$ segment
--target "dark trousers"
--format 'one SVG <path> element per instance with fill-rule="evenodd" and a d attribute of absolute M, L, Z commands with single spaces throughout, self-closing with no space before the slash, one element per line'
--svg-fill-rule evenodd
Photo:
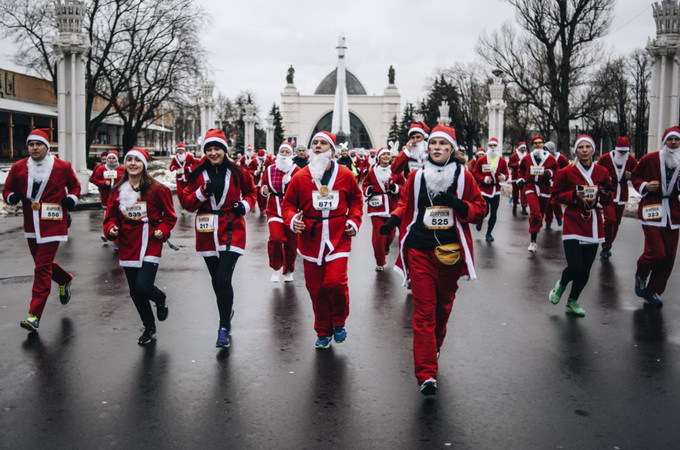
<path fill-rule="evenodd" d="M 150 262 L 143 262 L 142 268 L 128 267 L 124 267 L 125 274 L 127 279 L 131 297 L 142 321 L 144 327 L 149 328 L 155 328 L 155 321 L 150 301 L 156 303 L 165 299 L 165 293 L 155 286 L 155 280 L 159 264 Z"/>
<path fill-rule="evenodd" d="M 591 268 L 596 256 L 598 248 L 598 244 L 580 244 L 578 240 L 571 239 L 563 241 L 564 250 L 567 261 L 567 266 L 563 271 L 560 283 L 566 287 L 569 282 L 573 282 L 569 298 L 571 300 L 577 300 L 588 281 Z"/>
<path fill-rule="evenodd" d="M 213 289 L 216 295 L 217 304 L 220 317 L 220 327 L 230 329 L 231 323 L 230 324 L 233 305 L 234 292 L 232 285 L 232 278 L 236 263 L 240 255 L 237 253 L 229 251 L 220 251 L 218 257 L 205 257 L 204 259 L 208 268 L 211 278 Z"/>
<path fill-rule="evenodd" d="M 486 214 L 489 218 L 488 223 L 487 234 L 491 234 L 494 228 L 497 218 L 497 212 L 499 207 L 501 195 L 497 195 L 493 197 L 488 197 L 484 196 L 487 206 L 486 210 Z"/>

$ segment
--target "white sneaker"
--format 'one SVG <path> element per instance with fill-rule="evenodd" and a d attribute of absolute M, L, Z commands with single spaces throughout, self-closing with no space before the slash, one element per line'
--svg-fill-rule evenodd
<path fill-rule="evenodd" d="M 289 282 L 293 282 L 294 280 L 294 272 L 288 272 L 283 274 L 283 281 L 288 283 Z"/>
<path fill-rule="evenodd" d="M 271 278 L 271 282 L 277 282 L 277 284 L 280 280 L 280 276 L 282 271 L 282 269 L 278 269 L 280 270 L 275 270 L 272 274 Z"/>
<path fill-rule="evenodd" d="M 537 252 L 537 243 L 535 242 L 530 242 L 529 246 L 528 247 L 528 251 L 535 253 Z"/>

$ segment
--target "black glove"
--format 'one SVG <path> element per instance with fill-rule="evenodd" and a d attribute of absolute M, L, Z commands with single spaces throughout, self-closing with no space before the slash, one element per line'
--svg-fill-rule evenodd
<path fill-rule="evenodd" d="M 516 184 L 520 190 L 521 189 L 522 189 L 524 185 L 524 180 L 518 180 L 517 182 L 516 180 Z"/>
<path fill-rule="evenodd" d="M 23 196 L 19 193 L 18 192 L 14 192 L 7 197 L 7 200 L 10 205 L 16 205 L 19 203 L 23 200 Z"/>
<path fill-rule="evenodd" d="M 401 224 L 401 220 L 399 217 L 395 216 L 390 216 L 390 218 L 380 227 L 379 231 L 381 235 L 390 235 L 393 229 L 397 227 Z"/>
<path fill-rule="evenodd" d="M 456 213 L 460 217 L 465 218 L 468 214 L 468 205 L 464 202 L 449 192 L 441 195 L 437 200 L 438 203 L 442 203 L 447 206 L 451 207 Z"/>
<path fill-rule="evenodd" d="M 212 184 L 210 183 L 205 183 L 202 189 L 202 191 L 203 195 L 207 197 L 215 195 L 214 194 L 214 188 Z"/>
<path fill-rule="evenodd" d="M 61 203 L 62 207 L 68 211 L 70 211 L 74 209 L 76 205 L 75 199 L 74 201 L 73 198 L 67 196 L 63 199 L 62 199 Z"/>
<path fill-rule="evenodd" d="M 237 217 L 242 216 L 246 214 L 246 209 L 243 203 L 241 202 L 235 202 L 231 209 L 232 213 Z"/>
<path fill-rule="evenodd" d="M 70 227 L 72 223 L 72 218 L 71 214 L 67 212 L 67 228 L 71 228 Z"/>
<path fill-rule="evenodd" d="M 392 193 L 396 193 L 397 190 L 396 185 L 395 183 L 390 182 L 388 186 L 389 191 Z"/>
<path fill-rule="evenodd" d="M 371 185 L 367 187 L 366 192 L 366 196 L 371 197 L 374 191 L 374 187 Z"/>

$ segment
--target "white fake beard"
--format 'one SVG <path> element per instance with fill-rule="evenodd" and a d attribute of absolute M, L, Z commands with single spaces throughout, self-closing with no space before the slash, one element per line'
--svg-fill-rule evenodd
<path fill-rule="evenodd" d="M 127 180 L 126 182 L 121 185 L 119 189 L 119 209 L 124 215 L 127 211 L 128 207 L 133 206 L 140 198 L 140 193 L 133 190 L 133 189 Z"/>
<path fill-rule="evenodd" d="M 108 170 L 114 170 L 116 169 L 121 165 L 117 162 L 113 164 L 106 163 L 105 165 Z"/>
<path fill-rule="evenodd" d="M 327 151 L 322 153 L 316 154 L 312 153 L 308 166 L 313 179 L 320 182 L 327 167 L 331 160 L 332 156 L 332 151 Z"/>
<path fill-rule="evenodd" d="M 42 183 L 49 175 L 51 171 L 53 164 L 53 160 L 54 156 L 48 152 L 43 160 L 39 162 L 34 161 L 29 155 L 28 162 L 28 168 L 29 174 L 34 182 L 38 183 Z"/>
<path fill-rule="evenodd" d="M 374 169 L 374 172 L 380 186 L 385 187 L 390 179 L 392 174 L 391 170 L 389 166 L 384 167 L 376 165 Z"/>
<path fill-rule="evenodd" d="M 486 152 L 488 158 L 492 158 L 494 159 L 498 157 L 499 156 L 499 152 L 496 150 L 487 150 L 487 154 Z"/>
<path fill-rule="evenodd" d="M 186 157 L 186 153 L 178 153 L 177 156 L 178 161 L 181 163 L 183 163 L 185 161 Z"/>
<path fill-rule="evenodd" d="M 518 155 L 520 158 L 520 159 L 524 158 L 527 154 L 527 153 L 528 152 L 524 151 L 517 150 Z"/>
<path fill-rule="evenodd" d="M 614 156 L 613 160 L 616 166 L 624 166 L 626 163 L 628 159 L 628 152 L 623 153 L 625 152 L 614 151 Z"/>
<path fill-rule="evenodd" d="M 293 165 L 293 161 L 291 156 L 286 156 L 279 154 L 278 154 L 275 162 L 276 166 L 277 169 L 283 172 L 287 173 Z"/>
<path fill-rule="evenodd" d="M 665 146 L 660 153 L 660 157 L 664 162 L 667 167 L 674 168 L 678 167 L 680 164 L 680 149 L 673 150 Z"/>
<path fill-rule="evenodd" d="M 421 141 L 415 143 L 411 151 L 411 157 L 416 160 L 419 161 L 425 159 L 426 155 L 427 145 L 425 141 Z"/>
<path fill-rule="evenodd" d="M 432 197 L 444 192 L 452 185 L 457 166 L 457 163 L 450 163 L 444 166 L 438 166 L 427 160 L 424 163 L 424 176 L 428 192 Z"/>
<path fill-rule="evenodd" d="M 377 163 L 377 156 L 370 156 L 369 159 L 369 164 L 372 165 L 376 165 Z"/>

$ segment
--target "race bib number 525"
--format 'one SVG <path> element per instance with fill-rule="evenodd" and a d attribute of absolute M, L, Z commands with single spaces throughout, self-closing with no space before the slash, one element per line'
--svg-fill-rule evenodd
<path fill-rule="evenodd" d="M 428 229 L 448 229 L 453 227 L 453 212 L 452 208 L 441 206 L 432 206 L 426 208 L 423 219 L 423 225 Z"/>

